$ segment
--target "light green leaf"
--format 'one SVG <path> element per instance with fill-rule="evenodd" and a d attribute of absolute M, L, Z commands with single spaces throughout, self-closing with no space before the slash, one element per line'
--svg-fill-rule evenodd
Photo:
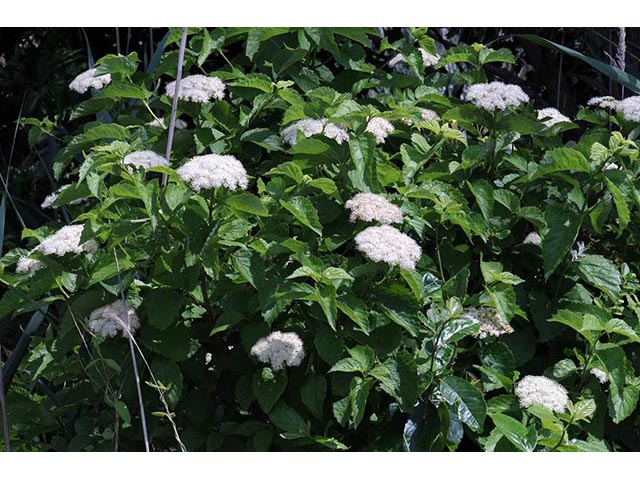
<path fill-rule="evenodd" d="M 292 198 L 288 201 L 280 200 L 280 204 L 287 210 L 302 224 L 309 228 L 320 236 L 322 236 L 322 229 L 317 212 L 311 200 L 305 197 L 298 196 Z"/>
<path fill-rule="evenodd" d="M 448 376 L 441 379 L 440 389 L 445 401 L 450 405 L 455 407 L 459 419 L 474 431 L 478 432 L 482 430 L 487 410 L 487 406 L 481 391 L 462 378 L 452 376 Z"/>

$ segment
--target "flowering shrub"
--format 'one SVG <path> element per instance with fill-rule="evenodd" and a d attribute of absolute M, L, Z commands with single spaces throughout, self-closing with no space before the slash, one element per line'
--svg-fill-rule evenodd
<path fill-rule="evenodd" d="M 67 185 L 45 200 L 54 221 L 23 233 L 24 245 L 3 256 L 1 279 L 9 288 L 0 301 L 0 317 L 12 322 L 42 322 L 7 395 L 13 442 L 23 449 L 92 450 L 143 449 L 145 434 L 155 450 L 542 450 L 581 451 L 630 449 L 637 445 L 640 343 L 637 250 L 640 239 L 638 176 L 638 98 L 595 100 L 573 119 L 536 103 L 534 93 L 488 78 L 483 67 L 492 62 L 515 64 L 512 53 L 475 44 L 444 51 L 421 29 L 411 29 L 412 36 L 392 43 L 372 29 L 258 29 L 190 29 L 180 86 L 175 80 L 180 32 L 174 30 L 154 71 L 142 72 L 136 55 L 107 55 L 69 85 L 82 95 L 66 124 L 28 119 L 33 139 L 66 127 L 70 133 L 57 157 L 53 174 Z M 177 116 L 182 128 L 169 131 L 173 97 L 179 87 Z M 169 160 L 165 154 L 169 138 L 174 138 Z M 243 52 L 227 58 L 231 46 Z"/>

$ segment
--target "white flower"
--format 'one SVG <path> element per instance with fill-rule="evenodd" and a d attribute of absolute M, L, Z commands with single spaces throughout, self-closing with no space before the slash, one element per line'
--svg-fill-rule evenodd
<path fill-rule="evenodd" d="M 423 63 L 425 67 L 429 67 L 435 65 L 439 62 L 440 58 L 437 54 L 435 55 L 431 54 L 424 49 L 423 48 L 419 48 L 422 57 Z"/>
<path fill-rule="evenodd" d="M 572 261 L 575 261 L 584 256 L 585 252 L 587 249 L 583 241 L 578 241 L 576 245 L 576 249 L 572 249 L 570 252 L 571 257 Z"/>
<path fill-rule="evenodd" d="M 519 400 L 521 406 L 526 408 L 536 404 L 543 406 L 556 413 L 561 413 L 566 410 L 568 403 L 568 396 L 567 391 L 561 384 L 545 376 L 535 376 L 527 375 L 517 383 L 514 391 Z"/>
<path fill-rule="evenodd" d="M 541 245 L 541 238 L 539 234 L 537 232 L 533 231 L 528 234 L 525 238 L 523 242 L 523 244 L 531 244 L 539 246 Z"/>
<path fill-rule="evenodd" d="M 558 123 L 565 122 L 571 122 L 570 118 L 564 115 L 556 109 L 551 107 L 537 110 L 537 116 L 538 120 L 548 119 L 542 122 L 545 126 L 550 127 Z"/>
<path fill-rule="evenodd" d="M 291 367 L 300 365 L 305 355 L 303 342 L 296 333 L 275 331 L 266 337 L 259 339 L 251 349 L 251 354 L 257 357 L 262 363 L 270 363 L 273 370 L 280 370 L 286 365 Z"/>
<path fill-rule="evenodd" d="M 84 227 L 84 225 L 68 225 L 60 229 L 55 233 L 44 239 L 34 250 L 38 251 L 45 255 L 50 255 L 63 256 L 68 253 L 95 252 L 98 246 L 95 240 L 90 240 L 80 245 L 80 241 Z"/>
<path fill-rule="evenodd" d="M 397 265 L 405 269 L 414 270 L 416 265 L 422 254 L 420 246 L 413 239 L 391 226 L 384 225 L 382 226 L 374 226 L 366 228 L 355 237 L 356 247 L 370 259 L 376 262 L 384 262 L 392 266 Z"/>
<path fill-rule="evenodd" d="M 322 134 L 327 138 L 334 139 L 339 145 L 350 138 L 346 129 L 333 123 L 328 123 L 327 118 L 322 119 L 305 119 L 297 121 L 285 128 L 282 132 L 283 141 L 291 145 L 296 145 L 298 131 L 302 132 L 307 139 L 313 135 Z"/>
<path fill-rule="evenodd" d="M 616 102 L 615 107 L 616 111 L 623 112 L 625 120 L 635 122 L 640 122 L 640 95 L 636 96 L 629 97 L 620 101 Z"/>
<path fill-rule="evenodd" d="M 502 320 L 496 308 L 483 306 L 482 307 L 470 308 L 463 313 L 463 317 L 470 318 L 480 323 L 480 328 L 476 335 L 478 338 L 483 339 L 490 335 L 497 337 L 504 334 L 509 334 L 514 332 L 514 330 L 509 324 Z"/>
<path fill-rule="evenodd" d="M 351 199 L 346 202 L 345 207 L 351 211 L 349 220 L 353 223 L 359 219 L 368 222 L 377 221 L 383 224 L 402 223 L 403 219 L 402 210 L 382 196 L 371 193 L 358 193 Z"/>
<path fill-rule="evenodd" d="M 602 370 L 598 368 L 595 367 L 590 370 L 590 373 L 596 377 L 601 384 L 607 383 L 609 380 L 607 374 Z"/>
<path fill-rule="evenodd" d="M 465 99 L 473 103 L 477 106 L 491 112 L 498 110 L 504 110 L 509 107 L 516 107 L 524 102 L 528 102 L 529 98 L 519 86 L 495 81 L 490 83 L 482 83 L 471 85 L 468 89 Z"/>
<path fill-rule="evenodd" d="M 436 121 L 440 119 L 440 116 L 434 111 L 430 109 L 422 108 L 420 108 L 420 111 L 422 119 L 426 121 L 432 120 Z"/>
<path fill-rule="evenodd" d="M 224 98 L 225 84 L 218 78 L 198 74 L 189 76 L 183 78 L 180 83 L 179 99 L 186 100 L 198 103 L 208 103 L 212 97 L 217 100 L 221 100 Z M 174 97 L 176 85 L 176 80 L 166 85 L 166 93 L 170 98 Z"/>
<path fill-rule="evenodd" d="M 389 133 L 391 133 L 394 129 L 393 125 L 387 120 L 380 117 L 375 117 L 370 119 L 368 123 L 366 128 L 366 132 L 370 132 L 374 135 L 377 144 L 383 144 Z"/>
<path fill-rule="evenodd" d="M 391 58 L 388 63 L 390 67 L 394 67 L 399 63 L 405 63 L 406 61 L 404 55 L 400 53 Z"/>
<path fill-rule="evenodd" d="M 89 317 L 88 328 L 95 333 L 103 337 L 115 337 L 120 332 L 123 337 L 128 337 L 128 330 L 134 335 L 136 330 L 140 327 L 140 322 L 138 317 L 134 308 L 120 300 L 118 300 L 110 304 L 99 308 L 90 313 Z"/>
<path fill-rule="evenodd" d="M 16 268 L 16 273 L 26 273 L 30 276 L 34 275 L 37 270 L 43 266 L 42 262 L 38 260 L 25 257 L 21 257 L 18 262 Z"/>
<path fill-rule="evenodd" d="M 147 125 L 154 127 L 161 128 L 166 129 L 164 128 L 168 128 L 165 125 L 164 119 L 159 118 L 147 123 Z M 176 119 L 175 124 L 175 129 L 179 130 L 184 129 L 186 129 L 188 125 L 187 124 L 184 120 L 180 119 Z"/>
<path fill-rule="evenodd" d="M 337 125 L 333 123 L 327 123 L 324 128 L 324 136 L 330 139 L 334 139 L 340 146 L 344 142 L 349 140 L 349 135 L 347 131 L 344 127 Z"/>
<path fill-rule="evenodd" d="M 207 155 L 199 156 L 194 157 L 177 170 L 178 175 L 198 193 L 203 189 L 211 189 L 222 186 L 234 191 L 239 188 L 245 190 L 248 186 L 248 179 L 246 170 L 238 159 L 231 155 L 224 155 L 211 154 Z"/>
<path fill-rule="evenodd" d="M 92 68 L 76 76 L 73 81 L 69 84 L 69 88 L 79 93 L 85 93 L 90 88 L 98 90 L 111 83 L 111 75 L 107 74 L 95 77 L 96 68 Z"/>
<path fill-rule="evenodd" d="M 130 153 L 124 157 L 123 164 L 136 169 L 142 168 L 147 169 L 160 166 L 169 166 L 170 164 L 166 158 L 150 150 L 145 150 L 143 151 L 138 151 Z"/>
<path fill-rule="evenodd" d="M 614 97 L 610 96 L 601 96 L 597 97 L 592 97 L 587 103 L 588 106 L 603 108 L 615 108 L 617 102 Z"/>

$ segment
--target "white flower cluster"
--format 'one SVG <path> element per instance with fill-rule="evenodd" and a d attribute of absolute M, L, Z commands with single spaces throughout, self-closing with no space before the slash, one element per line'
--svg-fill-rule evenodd
<path fill-rule="evenodd" d="M 123 160 L 123 164 L 127 165 L 129 169 L 137 169 L 141 168 L 148 169 L 152 167 L 165 166 L 169 166 L 170 164 L 168 160 L 164 157 L 155 152 L 148 150 L 138 151 L 127 154 Z"/>
<path fill-rule="evenodd" d="M 114 337 L 120 332 L 123 337 L 128 337 L 128 329 L 133 335 L 140 326 L 140 322 L 138 317 L 134 308 L 120 300 L 118 300 L 112 303 L 94 310 L 89 317 L 88 327 L 90 330 L 104 338 L 110 337 Z"/>
<path fill-rule="evenodd" d="M 402 210 L 382 196 L 377 194 L 369 193 L 359 193 L 345 203 L 345 207 L 351 211 L 350 216 L 350 220 L 353 224 L 359 219 L 367 222 L 376 221 L 382 224 L 402 223 L 403 219 Z"/>
<path fill-rule="evenodd" d="M 431 54 L 422 48 L 418 48 L 421 54 L 424 67 L 428 67 L 436 65 L 439 62 L 440 58 L 437 54 L 435 55 Z M 391 58 L 388 63 L 391 68 L 395 67 L 399 63 L 406 63 L 406 59 L 404 55 L 400 53 Z"/>
<path fill-rule="evenodd" d="M 41 261 L 24 256 L 19 259 L 16 268 L 16 273 L 20 274 L 25 273 L 31 276 L 35 274 L 37 270 L 41 268 L 44 265 Z"/>
<path fill-rule="evenodd" d="M 640 95 L 634 96 L 616 102 L 615 107 L 616 111 L 623 113 L 625 120 L 635 122 L 640 122 Z"/>
<path fill-rule="evenodd" d="M 166 129 L 167 127 L 165 124 L 164 119 L 158 118 L 159 119 L 155 119 L 152 121 L 147 123 L 148 127 L 149 126 Z M 175 124 L 175 129 L 179 130 L 186 129 L 188 125 L 187 124 L 184 120 L 180 119 L 176 119 Z"/>
<path fill-rule="evenodd" d="M 333 139 L 339 144 L 349 140 L 349 134 L 345 128 L 330 122 L 325 118 L 321 119 L 305 119 L 297 121 L 287 127 L 282 132 L 283 141 L 291 145 L 296 145 L 298 131 L 302 132 L 304 136 L 308 138 L 314 135 L 321 134 L 328 138 Z"/>
<path fill-rule="evenodd" d="M 507 322 L 503 321 L 497 309 L 491 307 L 481 306 L 483 307 L 471 308 L 464 312 L 463 316 L 479 322 L 480 328 L 476 335 L 478 338 L 483 339 L 489 336 L 493 336 L 497 337 L 504 334 L 509 334 L 514 332 L 514 330 Z"/>
<path fill-rule="evenodd" d="M 225 93 L 225 84 L 218 78 L 198 74 L 189 76 L 183 78 L 180 83 L 179 99 L 200 103 L 208 103 L 212 97 L 217 100 L 223 100 Z M 166 85 L 166 94 L 171 98 L 175 96 L 176 80 Z"/>
<path fill-rule="evenodd" d="M 177 170 L 178 175 L 197 192 L 223 186 L 231 190 L 235 190 L 239 188 L 245 190 L 248 186 L 248 180 L 247 173 L 241 162 L 235 157 L 231 155 L 225 155 L 210 154 L 194 157 Z"/>
<path fill-rule="evenodd" d="M 514 390 L 515 394 L 519 399 L 520 405 L 525 408 L 537 404 L 547 408 L 552 411 L 557 413 L 561 413 L 565 411 L 567 407 L 569 398 L 566 389 L 559 383 L 545 376 L 537 376 L 527 375 L 519 381 Z"/>
<path fill-rule="evenodd" d="M 85 93 L 90 88 L 98 90 L 111 83 L 111 75 L 107 74 L 95 77 L 96 68 L 92 68 L 76 76 L 73 81 L 69 84 L 69 88 L 81 94 Z"/>
<path fill-rule="evenodd" d="M 370 119 L 368 123 L 365 131 L 373 134 L 375 138 L 377 144 L 383 144 L 389 133 L 391 133 L 394 129 L 392 123 L 387 120 L 380 117 L 375 117 Z"/>
<path fill-rule="evenodd" d="M 60 193 L 70 187 L 72 185 L 62 185 L 59 189 L 45 197 L 45 198 L 40 207 L 44 209 L 50 207 L 55 208 L 59 207 L 52 205 L 57 199 Z M 83 198 L 78 198 L 78 199 L 68 202 L 69 205 L 73 205 L 80 204 L 86 200 Z"/>
<path fill-rule="evenodd" d="M 434 111 L 430 109 L 422 108 L 420 108 L 421 115 L 422 119 L 426 121 L 433 120 L 435 121 L 440 120 L 440 116 Z"/>
<path fill-rule="evenodd" d="M 616 164 L 617 163 L 612 162 L 606 162 L 604 166 L 603 165 L 603 170 L 617 170 L 621 168 Z"/>
<path fill-rule="evenodd" d="M 287 332 L 273 331 L 269 336 L 259 339 L 251 349 L 251 354 L 257 357 L 260 362 L 271 364 L 272 369 L 276 371 L 281 369 L 285 366 L 299 366 L 305 355 L 303 342 L 297 334 L 293 332 Z"/>
<path fill-rule="evenodd" d="M 482 83 L 471 85 L 468 89 L 465 99 L 473 103 L 477 106 L 491 112 L 498 110 L 504 110 L 510 107 L 518 107 L 521 103 L 530 101 L 528 96 L 518 85 L 507 84 L 497 81 L 489 83 Z"/>
<path fill-rule="evenodd" d="M 594 97 L 587 101 L 587 105 L 589 106 L 603 108 L 615 108 L 617 102 L 614 97 L 610 96 L 601 96 L 597 97 Z"/>
<path fill-rule="evenodd" d="M 571 250 L 570 254 L 572 261 L 576 261 L 580 258 L 584 256 L 586 251 L 588 247 L 586 247 L 585 243 L 581 241 L 577 241 L 576 248 Z"/>
<path fill-rule="evenodd" d="M 80 240 L 84 229 L 84 225 L 69 225 L 63 227 L 53 234 L 43 240 L 34 250 L 38 251 L 45 255 L 50 255 L 63 256 L 68 253 L 95 252 L 99 246 L 95 240 L 90 240 L 80 245 Z"/>
<path fill-rule="evenodd" d="M 540 246 L 542 240 L 538 232 L 532 231 L 525 238 L 523 242 L 523 244 L 531 244 L 533 245 Z"/>
<path fill-rule="evenodd" d="M 564 115 L 555 108 L 550 107 L 537 110 L 537 116 L 538 120 L 543 120 L 542 122 L 545 126 L 550 127 L 558 123 L 565 122 L 571 122 L 570 118 Z M 548 120 L 544 120 L 546 118 Z"/>
<path fill-rule="evenodd" d="M 595 367 L 590 370 L 590 373 L 596 377 L 601 384 L 607 383 L 609 380 L 606 372 L 596 367 Z"/>
<path fill-rule="evenodd" d="M 377 262 L 384 262 L 392 266 L 396 265 L 409 270 L 414 270 L 416 265 L 422 254 L 420 246 L 410 237 L 404 234 L 392 226 L 386 225 L 368 227 L 356 235 L 355 240 L 357 249 L 363 253 L 371 260 Z"/>

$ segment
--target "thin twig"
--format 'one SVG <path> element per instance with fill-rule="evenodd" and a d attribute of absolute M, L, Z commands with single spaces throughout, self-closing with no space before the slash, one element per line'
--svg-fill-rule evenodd
<path fill-rule="evenodd" d="M 122 281 L 119 262 L 116 250 L 113 250 L 120 290 L 120 294 L 122 303 L 122 310 L 124 314 L 127 327 L 127 336 L 129 340 L 130 351 L 131 355 L 139 403 L 142 427 L 146 452 L 150 452 L 149 442 L 144 405 L 141 388 L 141 386 L 136 357 L 130 329 L 130 319 L 124 293 L 124 289 Z"/>
<path fill-rule="evenodd" d="M 8 417 L 6 405 L 6 401 L 4 391 L 4 385 L 2 365 L 2 349 L 0 344 L 0 408 L 2 419 L 2 426 L 4 439 L 5 449 L 6 453 L 11 451 L 10 447 L 9 430 Z"/>
<path fill-rule="evenodd" d="M 187 27 L 183 27 L 183 29 L 179 51 L 177 72 L 173 100 L 168 136 L 166 152 L 166 158 L 169 163 L 170 161 L 175 125 L 177 111 L 180 91 L 180 85 L 182 77 L 182 71 L 187 38 Z M 162 184 L 164 187 L 167 183 L 168 178 L 166 174 L 163 174 L 162 180 Z"/>

